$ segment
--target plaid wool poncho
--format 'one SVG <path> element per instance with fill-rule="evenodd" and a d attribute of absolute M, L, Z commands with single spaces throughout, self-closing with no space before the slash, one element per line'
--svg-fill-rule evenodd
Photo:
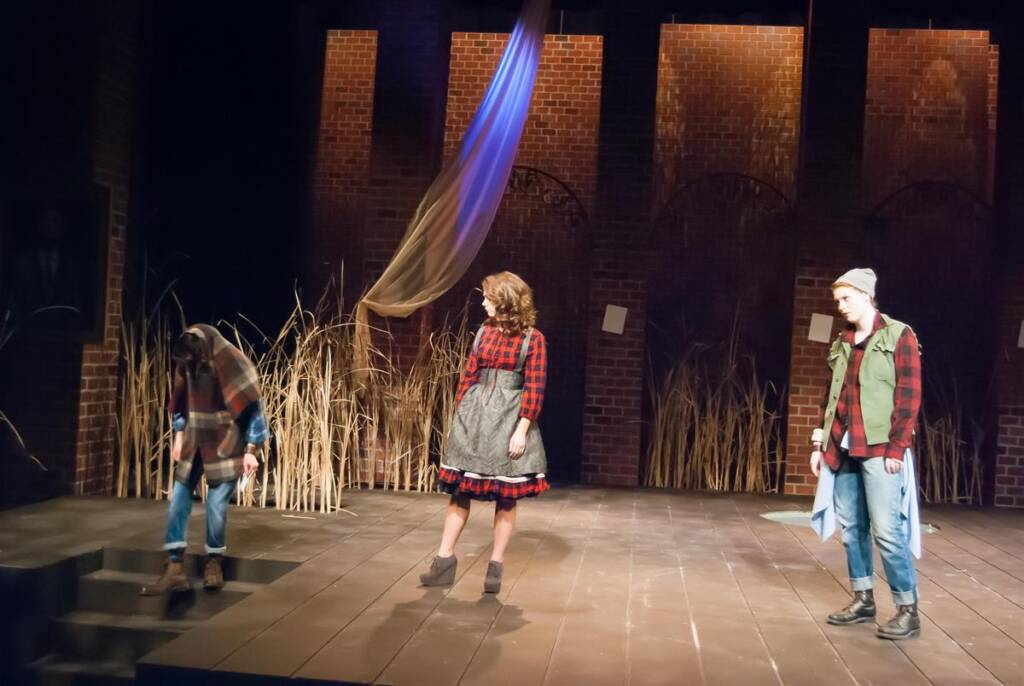
<path fill-rule="evenodd" d="M 240 477 L 242 473 L 245 442 L 242 429 L 237 421 L 251 404 L 261 402 L 256 368 L 244 354 L 231 344 L 213 327 L 202 323 L 188 328 L 185 332 L 197 336 L 205 346 L 203 358 L 196 367 L 195 377 L 191 370 L 176 369 L 171 401 L 171 412 L 186 417 L 181 458 L 175 468 L 175 480 L 187 484 L 196 454 L 200 456 L 207 483 L 216 484 Z"/>

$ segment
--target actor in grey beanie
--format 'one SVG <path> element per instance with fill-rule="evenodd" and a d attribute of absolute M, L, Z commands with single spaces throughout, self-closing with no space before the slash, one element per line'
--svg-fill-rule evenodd
<path fill-rule="evenodd" d="M 895 640 L 915 636 L 921 631 L 917 608 L 918 586 L 912 554 L 920 554 L 911 523 L 916 520 L 916 500 L 903 499 L 904 492 L 914 488 L 911 446 L 921 402 L 921 366 L 917 337 L 909 326 L 878 312 L 874 299 L 877 276 L 871 268 L 853 268 L 832 283 L 833 298 L 847 325 L 832 344 L 827 360 L 832 371 L 823 424 L 812 435 L 811 471 L 820 478 L 819 489 L 830 483 L 836 518 L 840 524 L 854 599 L 848 606 L 827 616 L 830 624 L 849 625 L 876 620 L 872 541 L 878 548 L 898 613 L 875 631 L 880 638 Z"/>

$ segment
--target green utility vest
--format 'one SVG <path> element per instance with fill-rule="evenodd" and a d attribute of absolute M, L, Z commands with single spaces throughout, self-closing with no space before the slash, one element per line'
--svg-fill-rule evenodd
<path fill-rule="evenodd" d="M 870 446 L 888 442 L 891 425 L 896 379 L 894 358 L 897 342 L 908 325 L 883 315 L 885 326 L 873 334 L 867 342 L 859 371 L 860 397 L 867 441 Z M 831 345 L 827 362 L 832 371 L 832 378 L 824 417 L 822 451 L 826 450 L 835 416 L 839 397 L 844 383 L 852 347 L 841 335 Z"/>

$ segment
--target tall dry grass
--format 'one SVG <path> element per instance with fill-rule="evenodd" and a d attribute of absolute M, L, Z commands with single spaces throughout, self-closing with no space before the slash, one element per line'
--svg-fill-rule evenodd
<path fill-rule="evenodd" d="M 244 319 L 226 327 L 235 343 L 256 362 L 272 434 L 258 473 L 238 500 L 239 504 L 288 510 L 329 512 L 341 506 L 345 488 L 372 487 L 427 492 L 435 487 L 437 462 L 454 413 L 455 386 L 469 343 L 466 314 L 444 324 L 428 337 L 409 369 L 399 369 L 388 353 L 390 332 L 376 329 L 368 370 L 353 368 L 355 322 L 339 305 L 305 310 L 297 300 L 293 311 L 277 332 L 268 336 Z M 782 477 L 780 391 L 758 380 L 753 364 L 739 355 L 735 336 L 723 351 L 695 346 L 660 378 L 648 380 L 650 413 L 642 479 L 646 486 L 748 492 L 777 492 Z M 172 294 L 166 306 L 124 322 L 122 330 L 122 368 L 117 420 L 116 495 L 164 499 L 171 488 L 170 345 L 186 321 Z M 915 444 L 922 497 L 926 502 L 980 502 L 982 485 L 981 430 L 964 412 L 954 389 L 923 409 Z M 0 423 L 10 425 L 1 412 Z"/>
<path fill-rule="evenodd" d="M 781 407 L 782 397 L 772 384 L 760 384 L 753 363 L 740 357 L 735 333 L 724 351 L 699 346 L 693 347 L 659 379 L 648 379 L 649 405 L 651 410 L 643 471 L 643 482 L 646 486 L 764 493 L 778 491 L 783 465 L 781 437 L 782 422 L 776 408 Z"/>
<path fill-rule="evenodd" d="M 239 504 L 285 510 L 329 512 L 341 507 L 345 488 L 378 487 L 385 489 L 423 491 L 434 489 L 437 458 L 454 411 L 455 386 L 468 344 L 466 312 L 453 324 L 446 323 L 425 341 L 408 371 L 398 368 L 381 348 L 371 346 L 368 369 L 355 369 L 355 320 L 342 309 L 340 299 L 323 298 L 314 309 L 305 309 L 297 297 L 294 310 L 276 333 L 266 334 L 243 317 L 235 323 L 221 322 L 221 327 L 257 366 L 271 437 L 258 473 L 238 496 Z M 167 319 L 154 316 L 126 321 L 122 333 L 123 378 L 118 416 L 118 446 L 117 495 L 161 498 L 170 487 L 169 346 L 182 327 L 168 327 Z M 390 348 L 391 335 L 387 330 L 374 329 L 374 337 L 383 348 Z"/>
<path fill-rule="evenodd" d="M 122 346 L 121 371 L 115 427 L 117 434 L 117 455 L 114 492 L 117 497 L 125 497 L 130 494 L 161 499 L 170 491 L 169 455 L 165 454 L 164 446 L 169 444 L 171 428 L 167 406 L 170 395 L 171 374 L 170 363 L 170 325 L 160 311 L 132 323 L 122 322 Z"/>
<path fill-rule="evenodd" d="M 923 501 L 931 503 L 965 503 L 980 504 L 982 500 L 983 466 L 982 461 L 983 430 L 977 421 L 965 414 L 955 380 L 945 385 L 934 384 L 928 394 L 928 402 L 923 403 L 914 443 L 919 475 L 919 490 Z"/>
<path fill-rule="evenodd" d="M 781 436 L 782 419 L 775 409 L 782 407 L 782 398 L 770 384 L 759 384 L 752 364 L 744 364 L 738 355 L 735 333 L 725 353 L 695 345 L 659 379 L 648 381 L 650 416 L 644 466 L 644 482 L 647 486 L 746 492 L 777 492 L 783 471 Z M 982 503 L 984 431 L 975 419 L 967 415 L 954 379 L 936 380 L 925 377 L 927 401 L 923 404 L 914 443 L 921 499 L 929 503 Z"/>
<path fill-rule="evenodd" d="M 143 281 L 141 304 L 133 317 L 123 317 L 121 328 L 118 400 L 115 417 L 116 449 L 114 494 L 119 497 L 135 496 L 162 499 L 169 496 L 172 485 L 172 473 L 169 449 L 171 434 L 171 419 L 168 409 L 172 380 L 170 353 L 175 334 L 185 327 L 184 312 L 173 291 L 173 282 L 167 285 L 155 300 L 150 310 L 145 310 L 147 281 Z"/>

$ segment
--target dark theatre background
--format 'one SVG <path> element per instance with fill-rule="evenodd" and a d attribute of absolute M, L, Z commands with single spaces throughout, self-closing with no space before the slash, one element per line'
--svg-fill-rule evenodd
<path fill-rule="evenodd" d="M 787 390 L 785 493 L 811 493 L 805 438 L 819 413 L 824 345 L 805 338 L 812 312 L 832 314 L 827 285 L 851 265 L 873 264 L 880 273 L 882 309 L 913 323 L 925 346 L 926 372 L 974 418 L 985 457 L 985 502 L 1024 507 L 1024 352 L 1015 345 L 1024 309 L 1021 230 L 1024 214 L 1024 27 L 1008 2 L 636 2 L 568 0 L 556 3 L 512 185 L 478 261 L 452 293 L 406 322 L 392 322 L 402 356 L 415 349 L 421 331 L 463 306 L 482 274 L 511 267 L 535 286 L 554 365 L 544 424 L 559 481 L 634 486 L 640 477 L 647 379 L 695 340 L 727 337 L 735 320 L 760 376 Z M 491 75 L 520 3 L 424 0 L 253 2 L 45 1 L 5 5 L 2 20 L 5 152 L 0 190 L 0 275 L 6 307 L 19 255 L 29 249 L 38 211 L 54 205 L 64 212 L 82 260 L 89 321 L 20 327 L 0 351 L 0 407 L 49 471 L 38 471 L 4 433 L 1 493 L 5 506 L 61 493 L 110 494 L 121 316 L 172 282 L 190 319 L 212 321 L 241 314 L 272 330 L 292 308 L 296 288 L 311 303 L 344 259 L 345 293 L 350 304 L 384 268 L 421 196 L 459 140 Z M 600 331 L 606 303 L 630 308 L 622 336 Z M 540 185 L 551 202 L 519 190 Z"/>

